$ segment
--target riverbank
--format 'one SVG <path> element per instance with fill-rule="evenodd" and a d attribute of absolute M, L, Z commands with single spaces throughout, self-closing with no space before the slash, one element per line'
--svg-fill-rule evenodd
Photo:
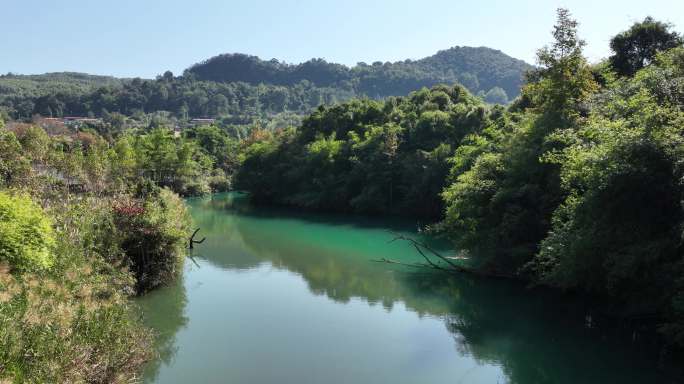
<path fill-rule="evenodd" d="M 153 331 L 143 325 L 131 301 L 132 297 L 174 280 L 181 272 L 190 223 L 183 201 L 174 193 L 136 176 L 135 168 L 128 163 L 130 174 L 123 172 L 116 150 L 97 136 L 73 132 L 66 135 L 49 136 L 40 128 L 29 125 L 15 130 L 4 130 L 0 119 L 0 345 L 0 382 L 46 382 L 128 383 L 137 379 L 142 365 L 155 356 Z"/>
<path fill-rule="evenodd" d="M 132 296 L 171 281 L 177 277 L 182 269 L 183 251 L 187 234 L 183 202 L 169 191 L 160 191 L 158 195 L 141 199 L 118 197 L 114 199 L 75 195 L 68 195 L 42 200 L 42 207 L 24 192 L 0 192 L 0 219 L 7 221 L 0 224 L 0 248 L 4 257 L 15 248 L 6 240 L 16 237 L 11 232 L 14 228 L 48 238 L 42 251 L 46 261 L 39 266 L 30 257 L 23 265 L 16 258 L 0 263 L 0 337 L 3 347 L 0 353 L 0 377 L 15 382 L 66 382 L 121 383 L 136 379 L 142 365 L 155 357 L 153 332 L 142 324 L 130 300 Z M 16 227 L 24 225 L 21 216 L 6 217 L 15 212 L 13 203 L 28 207 L 49 224 L 45 228 Z M 24 249 L 28 247 L 26 239 L 19 239 L 18 246 Z M 122 215 L 127 225 L 122 225 Z"/>

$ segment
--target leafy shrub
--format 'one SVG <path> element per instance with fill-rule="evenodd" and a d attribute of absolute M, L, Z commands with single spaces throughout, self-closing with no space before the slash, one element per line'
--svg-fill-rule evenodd
<path fill-rule="evenodd" d="M 0 261 L 6 261 L 13 269 L 22 270 L 41 270 L 50 268 L 54 263 L 54 256 L 51 251 L 55 241 L 51 222 L 42 209 L 27 196 L 23 195 L 11 195 L 0 191 Z"/>
<path fill-rule="evenodd" d="M 211 191 L 216 192 L 224 192 L 232 190 L 232 181 L 230 176 L 226 175 L 222 169 L 217 169 L 212 172 L 212 174 L 209 178 L 209 184 Z"/>
<path fill-rule="evenodd" d="M 173 190 L 177 192 L 183 196 L 202 196 L 211 193 L 211 188 L 207 180 L 192 180 L 189 178 L 179 179 L 179 182 L 172 184 Z"/>
<path fill-rule="evenodd" d="M 103 249 L 101 254 L 94 248 L 92 240 L 99 236 L 95 219 L 107 207 L 104 200 L 87 198 L 49 200 L 46 210 L 55 221 L 53 254 L 58 256 L 50 269 L 39 273 L 26 272 L 14 276 L 5 268 L 0 267 L 0 368 L 0 382 L 33 383 L 120 383 L 133 381 L 140 366 L 152 356 L 152 333 L 140 323 L 128 299 L 134 280 L 129 272 L 106 262 L 106 257 L 118 251 L 114 248 Z"/>
<path fill-rule="evenodd" d="M 144 292 L 169 282 L 180 273 L 189 230 L 190 218 L 183 202 L 176 194 L 167 189 L 154 189 L 152 193 L 143 198 L 134 198 L 128 197 L 122 198 L 115 202 L 112 208 L 112 216 L 104 218 L 111 221 L 104 226 L 105 232 L 110 232 L 108 236 L 111 240 L 123 253 L 117 257 L 123 257 L 126 264 L 128 264 L 136 279 L 138 292 Z"/>

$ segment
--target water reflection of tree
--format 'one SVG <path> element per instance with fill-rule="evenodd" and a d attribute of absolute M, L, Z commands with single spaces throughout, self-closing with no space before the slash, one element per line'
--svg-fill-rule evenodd
<path fill-rule="evenodd" d="M 471 355 L 480 362 L 500 365 L 512 383 L 604 383 L 608 382 L 635 383 L 667 382 L 663 373 L 658 372 L 653 361 L 646 361 L 634 351 L 634 347 L 603 334 L 599 330 L 583 327 L 584 315 L 583 304 L 573 300 L 558 300 L 556 295 L 532 292 L 514 283 L 502 281 L 484 281 L 462 275 L 452 276 L 442 273 L 423 273 L 410 276 L 403 282 L 415 289 L 426 290 L 440 296 L 458 294 L 458 299 L 449 301 L 448 315 L 444 317 L 447 329 L 452 333 L 458 349 L 463 354 Z"/>
<path fill-rule="evenodd" d="M 249 268 L 267 262 L 275 266 L 301 275 L 313 293 L 326 296 L 335 301 L 344 303 L 354 298 L 364 299 L 371 304 L 380 303 L 388 310 L 401 301 L 406 308 L 419 314 L 443 318 L 447 328 L 452 334 L 460 353 L 471 356 L 483 363 L 500 365 L 512 383 L 593 383 L 616 382 L 626 383 L 665 382 L 657 373 L 653 364 L 639 359 L 630 346 L 620 345 L 582 326 L 584 313 L 579 303 L 536 294 L 513 283 L 477 280 L 465 275 L 451 275 L 438 271 L 417 269 L 374 263 L 368 259 L 329 249 L 323 251 L 317 246 L 314 234 L 303 234 L 301 239 L 287 235 L 287 229 L 259 227 L 258 221 L 243 220 L 235 215 L 269 219 L 273 216 L 230 201 L 219 199 L 207 203 L 212 209 L 201 210 L 198 221 L 212 232 L 225 234 L 226 230 L 248 250 L 238 258 L 211 257 L 209 261 L 223 268 Z M 314 223 L 334 225 L 314 216 Z M 209 245 L 209 252 L 220 252 L 225 241 L 213 251 Z M 234 215 L 228 216 L 220 210 L 230 210 Z M 229 227 L 225 220 L 231 220 Z"/>
<path fill-rule="evenodd" d="M 139 304 L 143 310 L 145 324 L 155 330 L 156 334 L 155 346 L 158 356 L 145 367 L 144 376 L 145 382 L 155 382 L 161 366 L 172 362 L 178 350 L 176 343 L 176 334 L 187 325 L 188 320 L 185 314 L 187 298 L 182 276 L 181 278 L 169 285 L 149 293 L 140 299 Z"/>

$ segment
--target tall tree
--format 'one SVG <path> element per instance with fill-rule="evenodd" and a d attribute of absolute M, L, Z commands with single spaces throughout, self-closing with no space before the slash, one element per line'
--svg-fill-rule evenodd
<path fill-rule="evenodd" d="M 444 224 L 456 242 L 458 248 L 468 251 L 475 256 L 473 260 L 480 267 L 493 273 L 509 275 L 517 274 L 536 252 L 539 244 L 549 230 L 552 213 L 563 199 L 558 166 L 543 160 L 546 155 L 561 148 L 564 144 L 552 139 L 559 132 L 576 129 L 584 114 L 584 103 L 597 88 L 586 60 L 581 53 L 584 43 L 577 35 L 577 23 L 566 9 L 559 9 L 557 21 L 552 32 L 554 39 L 552 44 L 538 51 L 539 68 L 529 76 L 528 83 L 523 90 L 523 98 L 529 102 L 525 112 L 516 117 L 517 122 L 510 128 L 505 120 L 487 128 L 476 139 L 470 138 L 469 149 L 459 150 L 452 161 L 455 168 L 452 172 L 453 184 L 447 187 L 443 194 L 447 208 Z M 463 170 L 463 164 L 471 164 L 467 170 Z M 480 154 L 473 159 L 472 152 Z"/>
<path fill-rule="evenodd" d="M 564 120 L 576 116 L 579 112 L 580 104 L 593 92 L 597 89 L 597 85 L 594 81 L 590 68 L 583 54 L 583 49 L 586 43 L 578 37 L 577 28 L 578 22 L 571 17 L 570 12 L 566 9 L 560 8 L 557 12 L 557 21 L 552 33 L 554 40 L 553 44 L 540 49 L 537 53 L 537 60 L 540 68 L 530 74 L 528 79 L 529 83 L 522 92 L 533 101 L 533 105 L 545 113 L 551 113 Z"/>
<path fill-rule="evenodd" d="M 658 21 L 649 16 L 642 21 L 636 23 L 626 31 L 619 34 L 612 39 L 610 43 L 611 50 L 615 53 L 609 59 L 612 66 L 617 73 L 622 76 L 632 76 L 637 71 L 652 62 L 658 52 L 664 51 L 682 45 L 684 41 L 677 32 L 671 31 L 672 25 Z"/>

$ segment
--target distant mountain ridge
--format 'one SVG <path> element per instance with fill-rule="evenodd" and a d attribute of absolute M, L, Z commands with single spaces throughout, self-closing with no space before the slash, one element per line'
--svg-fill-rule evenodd
<path fill-rule="evenodd" d="M 185 76 L 193 76 L 199 80 L 222 82 L 243 82 L 255 84 L 293 85 L 302 81 L 309 81 L 320 87 L 339 87 L 352 89 L 358 93 L 375 98 L 404 95 L 423 87 L 428 87 L 441 83 L 461 83 L 475 94 L 488 92 L 497 87 L 504 90 L 508 98 L 514 98 L 519 94 L 526 72 L 534 67 L 521 60 L 513 58 L 498 50 L 485 47 L 460 47 L 456 46 L 419 60 L 407 60 L 395 62 L 376 62 L 372 64 L 360 63 L 351 68 L 341 64 L 327 62 L 323 59 L 314 59 L 298 64 L 289 64 L 275 59 L 263 60 L 256 56 L 237 53 L 219 55 L 193 65 L 184 72 Z"/>
<path fill-rule="evenodd" d="M 279 127 L 293 123 L 320 105 L 330 105 L 357 97 L 381 99 L 391 96 L 405 96 L 414 91 L 440 84 L 459 83 L 489 103 L 506 104 L 518 95 L 526 72 L 534 67 L 499 51 L 483 47 L 453 47 L 422 59 L 393 62 L 360 63 L 353 67 L 328 62 L 322 59 L 312 59 L 300 64 L 289 64 L 273 59 L 268 61 L 244 54 L 225 54 L 216 56 L 191 66 L 179 77 L 168 71 L 154 79 L 130 78 L 126 79 L 71 72 L 58 72 L 39 75 L 0 74 L 0 114 L 16 119 L 28 120 L 37 115 L 52 117 L 71 116 L 105 117 L 117 113 L 127 116 L 139 116 L 161 112 L 182 120 L 200 117 L 219 118 L 227 124 L 253 124 L 256 120 Z"/>
<path fill-rule="evenodd" d="M 74 72 L 52 72 L 38 75 L 21 75 L 9 73 L 4 75 L 0 75 L 0 95 L 11 94 L 18 94 L 23 95 L 37 93 L 44 93 L 52 91 L 64 91 L 65 87 L 74 92 L 78 92 L 96 87 L 111 86 L 120 86 L 128 79 L 123 79 L 110 76 L 92 75 L 84 73 Z"/>

